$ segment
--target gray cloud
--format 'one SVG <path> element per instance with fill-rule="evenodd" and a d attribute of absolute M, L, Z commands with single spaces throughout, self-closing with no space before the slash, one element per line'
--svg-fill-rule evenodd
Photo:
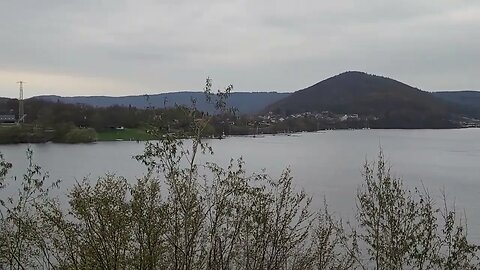
<path fill-rule="evenodd" d="M 42 94 L 81 95 L 119 95 L 195 89 L 200 89 L 206 76 L 212 76 L 219 86 L 232 83 L 237 91 L 267 90 L 290 91 L 299 89 L 346 70 L 359 70 L 392 77 L 426 90 L 453 89 L 480 89 L 480 80 L 477 74 L 480 69 L 480 2 L 463 0 L 417 1 L 354 0 L 332 1 L 306 0 L 301 1 L 269 0 L 195 1 L 191 0 L 163 1 L 92 0 L 74 1 L 46 0 L 0 1 L 0 96 L 16 96 L 16 80 L 27 80 L 27 96 Z"/>

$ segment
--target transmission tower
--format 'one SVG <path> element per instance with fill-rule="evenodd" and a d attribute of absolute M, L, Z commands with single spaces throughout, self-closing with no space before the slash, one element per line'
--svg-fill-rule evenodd
<path fill-rule="evenodd" d="M 23 87 L 24 81 L 19 81 L 17 82 L 19 85 L 19 108 L 18 113 L 19 111 L 18 119 L 18 123 L 22 122 L 23 124 L 25 116 L 24 111 L 24 100 Z"/>

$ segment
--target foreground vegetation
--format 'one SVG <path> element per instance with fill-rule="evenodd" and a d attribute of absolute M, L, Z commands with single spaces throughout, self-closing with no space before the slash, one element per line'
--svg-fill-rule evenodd
<path fill-rule="evenodd" d="M 364 164 L 364 181 L 357 193 L 357 213 L 355 219 L 349 222 L 336 219 L 327 208 L 314 209 L 307 193 L 295 189 L 288 169 L 276 180 L 264 173 L 246 174 L 244 160 L 232 160 L 226 169 L 212 163 L 198 163 L 198 155 L 212 153 L 212 149 L 201 139 L 212 118 L 191 110 L 189 116 L 196 120 L 190 131 L 190 141 L 180 140 L 182 134 L 163 134 L 161 125 L 150 132 L 160 140 L 146 143 L 144 153 L 135 157 L 147 167 L 144 177 L 133 181 L 114 175 L 106 175 L 94 181 L 86 180 L 76 184 L 69 193 L 69 206 L 62 205 L 51 194 L 52 188 L 58 187 L 59 183 L 50 183 L 41 168 L 34 164 L 31 151 L 26 154 L 30 164 L 22 177 L 14 179 L 20 187 L 17 194 L 0 197 L 0 269 L 273 269 L 479 269 L 478 246 L 469 242 L 465 223 L 446 202 L 435 202 L 424 189 L 408 190 L 399 179 L 392 177 L 381 152 L 376 162 Z M 0 162 L 0 181 L 2 189 L 12 179 L 7 177 L 11 165 L 2 158 Z M 222 109 L 222 95 L 215 103 Z M 207 93 L 211 86 L 207 80 Z"/>

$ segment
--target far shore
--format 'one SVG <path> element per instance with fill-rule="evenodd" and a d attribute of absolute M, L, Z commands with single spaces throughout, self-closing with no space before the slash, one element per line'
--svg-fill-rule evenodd
<path fill-rule="evenodd" d="M 154 141 L 158 140 L 149 135 L 145 130 L 139 129 L 126 129 L 114 131 L 97 132 L 97 138 L 91 141 L 71 142 L 57 142 L 48 140 L 44 141 L 18 142 L 1 142 L 0 145 L 31 144 L 92 144 L 104 142 L 141 142 Z M 420 129 L 408 128 L 366 128 L 358 129 L 350 128 L 328 129 L 312 131 L 300 131 L 286 132 L 270 133 L 248 134 L 228 134 L 204 136 L 204 139 L 213 140 L 219 140 L 231 137 L 243 137 L 255 139 L 262 138 L 266 136 L 277 136 L 296 137 L 306 133 L 323 133 L 333 131 L 345 131 L 350 130 L 350 131 L 373 130 L 402 130 L 406 131 L 409 130 L 413 131 L 418 130 L 456 130 L 479 129 L 479 127 L 460 127 L 456 128 L 424 128 Z"/>

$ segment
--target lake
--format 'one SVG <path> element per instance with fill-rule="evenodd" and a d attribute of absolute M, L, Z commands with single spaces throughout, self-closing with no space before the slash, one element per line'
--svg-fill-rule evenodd
<path fill-rule="evenodd" d="M 442 189 L 446 192 L 448 198 L 455 202 L 458 209 L 467 213 L 470 237 L 480 240 L 480 129 L 456 129 L 454 130 L 342 130 L 295 134 L 291 136 L 269 135 L 257 138 L 245 137 L 228 137 L 222 140 L 209 140 L 215 152 L 213 156 L 201 158 L 226 165 L 231 158 L 243 157 L 250 172 L 265 169 L 273 176 L 278 176 L 287 165 L 291 168 L 295 183 L 298 188 L 303 188 L 314 197 L 314 206 L 321 206 L 325 196 L 332 211 L 346 219 L 351 218 L 355 207 L 355 191 L 362 183 L 362 168 L 365 160 L 374 160 L 378 154 L 380 146 L 391 165 L 393 174 L 404 179 L 405 183 L 410 186 L 425 186 L 440 203 Z M 93 179 L 107 172 L 115 173 L 133 180 L 145 172 L 145 168 L 130 157 L 142 152 L 144 144 L 135 142 L 98 142 L 100 143 L 71 145 L 50 143 L 31 145 L 35 161 L 49 172 L 51 179 L 61 179 L 63 189 L 67 189 L 82 178 L 87 176 Z M 19 175 L 26 164 L 25 151 L 28 145 L 1 145 L 0 150 L 8 161 L 13 163 L 12 175 Z"/>

